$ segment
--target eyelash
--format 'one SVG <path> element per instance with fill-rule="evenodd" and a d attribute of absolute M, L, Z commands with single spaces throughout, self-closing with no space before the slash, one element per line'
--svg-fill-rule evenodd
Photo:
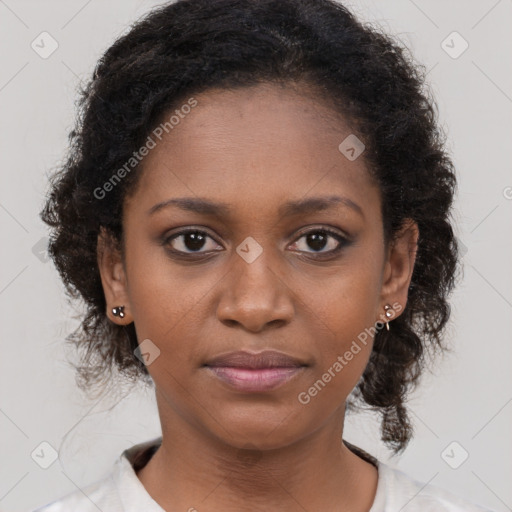
<path fill-rule="evenodd" d="M 315 228 L 300 234 L 300 235 L 293 244 L 294 244 L 304 237 L 314 233 L 321 233 L 335 238 L 339 244 L 337 248 L 326 252 L 313 252 L 297 251 L 309 255 L 313 254 L 312 258 L 317 260 L 326 258 L 324 256 L 332 256 L 336 255 L 351 242 L 348 239 L 336 232 L 326 227 L 321 228 Z M 193 252 L 189 253 L 172 249 L 168 247 L 171 241 L 185 235 L 192 233 L 198 233 L 214 240 L 216 240 L 206 232 L 199 229 L 190 229 L 190 228 L 176 233 L 164 239 L 163 242 L 169 252 L 176 256 L 191 260 L 194 259 L 200 259 L 195 255 L 201 255 L 208 254 L 209 251 L 205 252 Z M 311 258 L 311 256 L 306 256 L 307 258 Z M 216 250 L 214 252 L 221 252 Z"/>

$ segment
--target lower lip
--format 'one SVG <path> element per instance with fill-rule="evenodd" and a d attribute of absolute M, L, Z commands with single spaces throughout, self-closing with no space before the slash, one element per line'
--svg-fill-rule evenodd
<path fill-rule="evenodd" d="M 285 367 L 273 368 L 253 369 L 234 367 L 206 367 L 211 371 L 221 380 L 237 390 L 251 392 L 257 392 L 273 390 L 287 382 L 302 370 L 304 367 Z"/>

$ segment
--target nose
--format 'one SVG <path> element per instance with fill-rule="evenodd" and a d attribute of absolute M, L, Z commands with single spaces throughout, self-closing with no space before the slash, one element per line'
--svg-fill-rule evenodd
<path fill-rule="evenodd" d="M 241 326 L 248 331 L 256 333 L 269 328 L 284 326 L 290 322 L 294 314 L 293 295 L 285 277 L 279 275 L 278 264 L 269 260 L 264 251 L 257 259 L 249 263 L 235 254 L 232 270 L 223 279 L 222 295 L 218 303 L 217 314 L 220 321 L 229 326 Z"/>

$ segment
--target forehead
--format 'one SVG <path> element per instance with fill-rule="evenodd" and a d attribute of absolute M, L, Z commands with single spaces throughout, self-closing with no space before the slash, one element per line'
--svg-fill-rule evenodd
<path fill-rule="evenodd" d="M 156 144 L 142 162 L 142 174 L 136 192 L 137 204 L 149 208 L 160 202 L 175 197 L 207 197 L 215 201 L 234 205 L 259 207 L 276 202 L 280 205 L 291 198 L 297 199 L 312 196 L 340 194 L 364 206 L 377 193 L 362 157 L 350 162 L 338 148 L 341 142 L 353 133 L 344 118 L 312 94 L 284 87 L 265 84 L 236 90 L 210 90 L 193 96 L 197 106 L 182 111 L 178 122 L 162 134 L 160 140 L 153 136 Z"/>

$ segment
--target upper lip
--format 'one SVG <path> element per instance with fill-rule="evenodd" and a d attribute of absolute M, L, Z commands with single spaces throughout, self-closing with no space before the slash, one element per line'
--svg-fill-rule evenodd
<path fill-rule="evenodd" d="M 232 367 L 256 369 L 266 368 L 289 367 L 297 367 L 306 366 L 306 364 L 300 360 L 284 353 L 272 350 L 265 350 L 260 352 L 236 351 L 223 354 L 213 358 L 206 362 L 204 366 L 219 367 Z"/>

